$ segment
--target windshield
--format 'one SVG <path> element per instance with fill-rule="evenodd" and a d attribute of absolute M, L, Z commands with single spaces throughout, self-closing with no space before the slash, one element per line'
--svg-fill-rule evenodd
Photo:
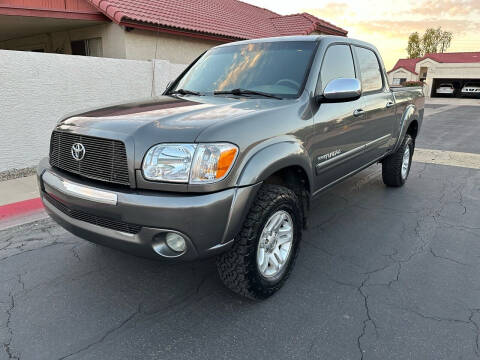
<path fill-rule="evenodd" d="M 283 41 L 279 42 L 254 43 L 234 45 L 215 48 L 205 53 L 183 77 L 172 91 L 180 89 L 197 92 L 201 94 L 212 93 L 218 91 L 229 91 L 234 89 L 251 90 L 291 98 L 299 96 L 303 89 L 306 78 L 317 44 L 312 41 Z"/>

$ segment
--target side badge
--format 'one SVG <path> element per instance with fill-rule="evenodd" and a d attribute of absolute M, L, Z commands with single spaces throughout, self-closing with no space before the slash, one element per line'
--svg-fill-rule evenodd
<path fill-rule="evenodd" d="M 320 156 L 316 159 L 320 162 L 323 161 L 328 160 L 342 153 L 341 149 L 337 149 L 329 153 Z"/>

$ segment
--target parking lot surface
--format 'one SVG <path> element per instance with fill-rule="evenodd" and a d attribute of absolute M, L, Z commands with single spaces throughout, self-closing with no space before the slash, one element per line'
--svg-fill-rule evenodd
<path fill-rule="evenodd" d="M 226 290 L 217 278 L 214 260 L 173 265 L 143 259 L 89 243 L 71 235 L 48 219 L 0 231 L 0 359 L 344 359 L 480 359 L 480 169 L 414 162 L 407 185 L 399 189 L 386 188 L 382 183 L 379 165 L 375 165 L 320 196 L 312 207 L 309 229 L 305 232 L 296 267 L 284 288 L 272 298 L 262 302 L 244 300 Z M 424 125 L 417 142 L 419 148 L 480 154 L 480 107 L 470 106 L 427 106 Z"/>

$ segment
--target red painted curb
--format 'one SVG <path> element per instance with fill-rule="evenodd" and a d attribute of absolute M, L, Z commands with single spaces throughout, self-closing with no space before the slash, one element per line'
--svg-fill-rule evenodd
<path fill-rule="evenodd" d="M 34 211 L 42 209 L 44 207 L 40 198 L 36 198 L 27 200 L 0 206 L 0 221 L 11 217 L 23 215 Z"/>

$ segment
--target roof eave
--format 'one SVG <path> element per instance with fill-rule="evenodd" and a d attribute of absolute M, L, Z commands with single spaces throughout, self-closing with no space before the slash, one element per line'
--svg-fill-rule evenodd
<path fill-rule="evenodd" d="M 109 21 L 108 17 L 104 16 L 103 14 L 98 12 L 84 11 L 74 11 L 59 9 L 50 9 L 27 7 L 23 7 L 7 5 L 0 5 L 0 15 L 15 16 L 46 18 L 66 19 L 75 20 L 105 21 Z"/>
<path fill-rule="evenodd" d="M 402 69 L 413 74 L 418 75 L 418 73 L 414 71 L 412 71 L 402 66 L 396 68 L 394 68 L 386 73 L 388 74 L 397 70 Z"/>
<path fill-rule="evenodd" d="M 158 25 L 147 23 L 133 21 L 126 19 L 120 22 L 119 25 L 131 28 L 169 34 L 190 37 L 199 39 L 215 41 L 227 43 L 232 41 L 247 40 L 247 37 L 235 37 L 223 36 L 218 34 L 214 34 L 192 31 L 187 29 L 183 29 L 177 28 Z"/>
<path fill-rule="evenodd" d="M 323 33 L 328 35 L 345 36 L 345 38 L 348 34 L 348 31 L 342 31 L 326 27 L 318 24 L 315 28 L 315 30 Z"/>

